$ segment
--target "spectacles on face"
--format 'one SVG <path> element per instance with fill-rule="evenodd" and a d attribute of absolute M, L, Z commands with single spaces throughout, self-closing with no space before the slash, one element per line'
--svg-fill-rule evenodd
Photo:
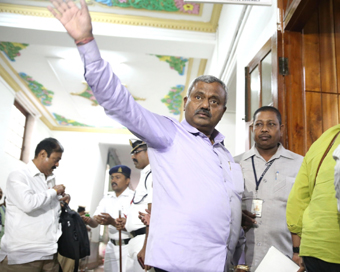
<path fill-rule="evenodd" d="M 146 151 L 146 149 L 142 149 L 140 150 L 136 150 L 131 153 L 131 156 L 137 155 L 139 153 L 143 151 Z"/>

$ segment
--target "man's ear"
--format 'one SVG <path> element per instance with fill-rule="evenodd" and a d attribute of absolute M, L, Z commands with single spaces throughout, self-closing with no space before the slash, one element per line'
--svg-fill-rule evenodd
<path fill-rule="evenodd" d="M 283 134 L 285 127 L 284 129 L 284 124 L 281 124 L 280 127 L 280 132 L 281 138 L 283 135 Z"/>
<path fill-rule="evenodd" d="M 184 101 L 183 106 L 183 111 L 185 111 L 185 108 L 188 98 L 186 95 L 183 100 Z"/>
<path fill-rule="evenodd" d="M 47 157 L 47 152 L 45 150 L 41 150 L 38 155 L 38 157 L 44 158 Z"/>

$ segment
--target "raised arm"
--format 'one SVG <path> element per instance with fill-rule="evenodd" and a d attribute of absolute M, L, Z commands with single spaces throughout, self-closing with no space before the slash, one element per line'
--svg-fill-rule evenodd
<path fill-rule="evenodd" d="M 113 72 L 109 64 L 101 58 L 98 48 L 95 41 L 91 41 L 93 38 L 91 20 L 89 12 L 84 0 L 80 0 L 81 6 L 80 10 L 71 0 L 65 3 L 61 0 L 53 0 L 54 9 L 51 7 L 48 8 L 51 12 L 63 25 L 69 34 L 75 41 L 78 46 L 80 54 L 85 66 L 85 78 L 92 90 L 99 104 L 104 107 L 107 115 L 116 120 L 127 128 L 138 137 L 148 143 L 148 146 L 159 149 L 164 149 L 171 146 L 173 140 L 176 132 L 173 122 L 169 119 L 150 112 L 139 105 L 121 83 L 117 76 Z"/>

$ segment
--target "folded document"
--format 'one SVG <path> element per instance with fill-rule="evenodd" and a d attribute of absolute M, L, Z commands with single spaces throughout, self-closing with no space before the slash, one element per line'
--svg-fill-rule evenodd
<path fill-rule="evenodd" d="M 271 271 L 280 272 L 296 272 L 299 270 L 299 266 L 288 257 L 281 252 L 273 246 L 271 246 L 267 253 L 257 268 L 255 272 L 273 272 Z"/>

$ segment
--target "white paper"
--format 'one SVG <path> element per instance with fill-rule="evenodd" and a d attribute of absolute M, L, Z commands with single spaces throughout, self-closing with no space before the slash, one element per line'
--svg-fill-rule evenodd
<path fill-rule="evenodd" d="M 273 272 L 271 271 L 280 272 L 296 272 L 299 270 L 299 266 L 289 258 L 286 256 L 273 246 L 271 246 L 267 253 L 257 268 L 255 272 Z"/>

